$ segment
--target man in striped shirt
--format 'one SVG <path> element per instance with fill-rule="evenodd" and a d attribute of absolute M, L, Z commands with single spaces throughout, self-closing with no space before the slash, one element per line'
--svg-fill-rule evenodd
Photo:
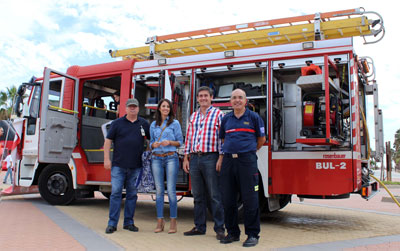
<path fill-rule="evenodd" d="M 184 171 L 190 174 L 191 180 L 192 192 L 194 199 L 194 221 L 195 227 L 189 231 L 184 232 L 184 236 L 202 235 L 206 234 L 207 199 L 209 201 L 214 221 L 214 230 L 216 233 L 216 239 L 221 240 L 224 236 L 224 214 L 219 183 L 219 172 L 221 168 L 222 161 L 221 142 L 219 138 L 219 130 L 223 114 L 219 109 L 212 107 L 211 102 L 213 95 L 211 89 L 204 86 L 198 89 L 197 94 L 197 100 L 200 106 L 198 110 L 191 115 L 187 131 L 185 145 L 185 155 L 183 165 Z"/>

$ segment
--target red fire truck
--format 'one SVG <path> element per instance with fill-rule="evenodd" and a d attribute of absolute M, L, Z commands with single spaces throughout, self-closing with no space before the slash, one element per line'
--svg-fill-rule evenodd
<path fill-rule="evenodd" d="M 383 19 L 377 14 L 360 9 L 340 11 L 236 25 L 148 38 L 146 46 L 131 49 L 110 51 L 111 57 L 123 57 L 122 61 L 86 66 L 71 66 L 65 73 L 45 68 L 43 77 L 24 84 L 20 88 L 21 97 L 25 87 L 31 88 L 30 95 L 24 105 L 20 97 L 16 105 L 17 117 L 10 128 L 22 139 L 17 148 L 17 162 L 15 174 L 15 185 L 2 193 L 7 194 L 39 191 L 42 197 L 51 204 L 67 204 L 76 198 L 93 196 L 95 190 L 106 194 L 110 192 L 110 172 L 103 168 L 103 126 L 123 114 L 117 114 L 112 95 L 120 91 L 120 111 L 124 111 L 127 98 L 136 97 L 140 103 L 140 115 L 152 122 L 157 101 L 163 98 L 173 100 L 173 108 L 185 134 L 189 115 L 197 109 L 196 90 L 201 86 L 208 86 L 214 91 L 213 104 L 224 112 L 230 112 L 229 96 L 236 87 L 245 90 L 248 100 L 247 108 L 259 113 L 265 122 L 267 141 L 258 152 L 258 166 L 260 174 L 260 208 L 264 211 L 273 211 L 285 207 L 294 195 L 303 198 L 317 198 L 324 199 L 347 198 L 352 193 L 357 193 L 366 198 L 372 196 L 377 189 L 377 184 L 369 178 L 369 145 L 366 127 L 366 95 L 375 94 L 376 86 L 372 59 L 356 55 L 353 46 L 353 36 L 363 36 L 366 44 L 381 40 L 384 33 Z M 190 195 L 190 179 L 181 169 L 178 175 L 177 190 L 178 195 Z"/>

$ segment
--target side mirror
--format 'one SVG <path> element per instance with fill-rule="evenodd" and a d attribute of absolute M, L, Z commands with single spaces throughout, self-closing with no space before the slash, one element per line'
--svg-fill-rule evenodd
<path fill-rule="evenodd" d="M 17 95 L 19 96 L 23 96 L 25 94 L 26 90 L 26 86 L 27 85 L 23 84 L 19 86 L 17 91 Z"/>
<path fill-rule="evenodd" d="M 22 115 L 23 107 L 23 95 L 18 95 L 16 98 L 16 100 L 14 106 L 14 110 L 17 116 L 20 117 Z"/>

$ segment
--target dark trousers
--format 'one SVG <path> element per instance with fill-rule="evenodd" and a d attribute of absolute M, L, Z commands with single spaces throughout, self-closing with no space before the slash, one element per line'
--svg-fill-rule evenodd
<path fill-rule="evenodd" d="M 221 172 L 221 180 L 222 194 L 225 216 L 225 226 L 229 235 L 240 236 L 240 230 L 238 224 L 238 207 L 237 202 L 239 194 L 240 193 L 244 209 L 244 217 L 245 233 L 246 235 L 258 238 L 260 230 L 260 219 L 258 193 L 258 180 L 259 178 L 257 164 L 257 156 L 255 152 L 241 153 L 235 158 L 230 154 L 224 154 Z"/>
<path fill-rule="evenodd" d="M 207 193 L 209 196 L 214 223 L 214 231 L 217 232 L 224 231 L 224 215 L 218 174 L 216 170 L 216 165 L 219 155 L 218 153 L 209 153 L 201 156 L 191 155 L 190 162 L 190 173 L 193 197 L 194 199 L 194 222 L 197 229 L 202 232 L 206 232 L 207 199 Z"/>

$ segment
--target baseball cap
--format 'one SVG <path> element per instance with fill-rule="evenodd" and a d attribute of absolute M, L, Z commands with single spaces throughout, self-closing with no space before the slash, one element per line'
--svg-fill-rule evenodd
<path fill-rule="evenodd" d="M 133 98 L 132 99 L 128 99 L 126 102 L 126 106 L 135 105 L 135 106 L 139 106 L 139 103 L 137 99 Z"/>

